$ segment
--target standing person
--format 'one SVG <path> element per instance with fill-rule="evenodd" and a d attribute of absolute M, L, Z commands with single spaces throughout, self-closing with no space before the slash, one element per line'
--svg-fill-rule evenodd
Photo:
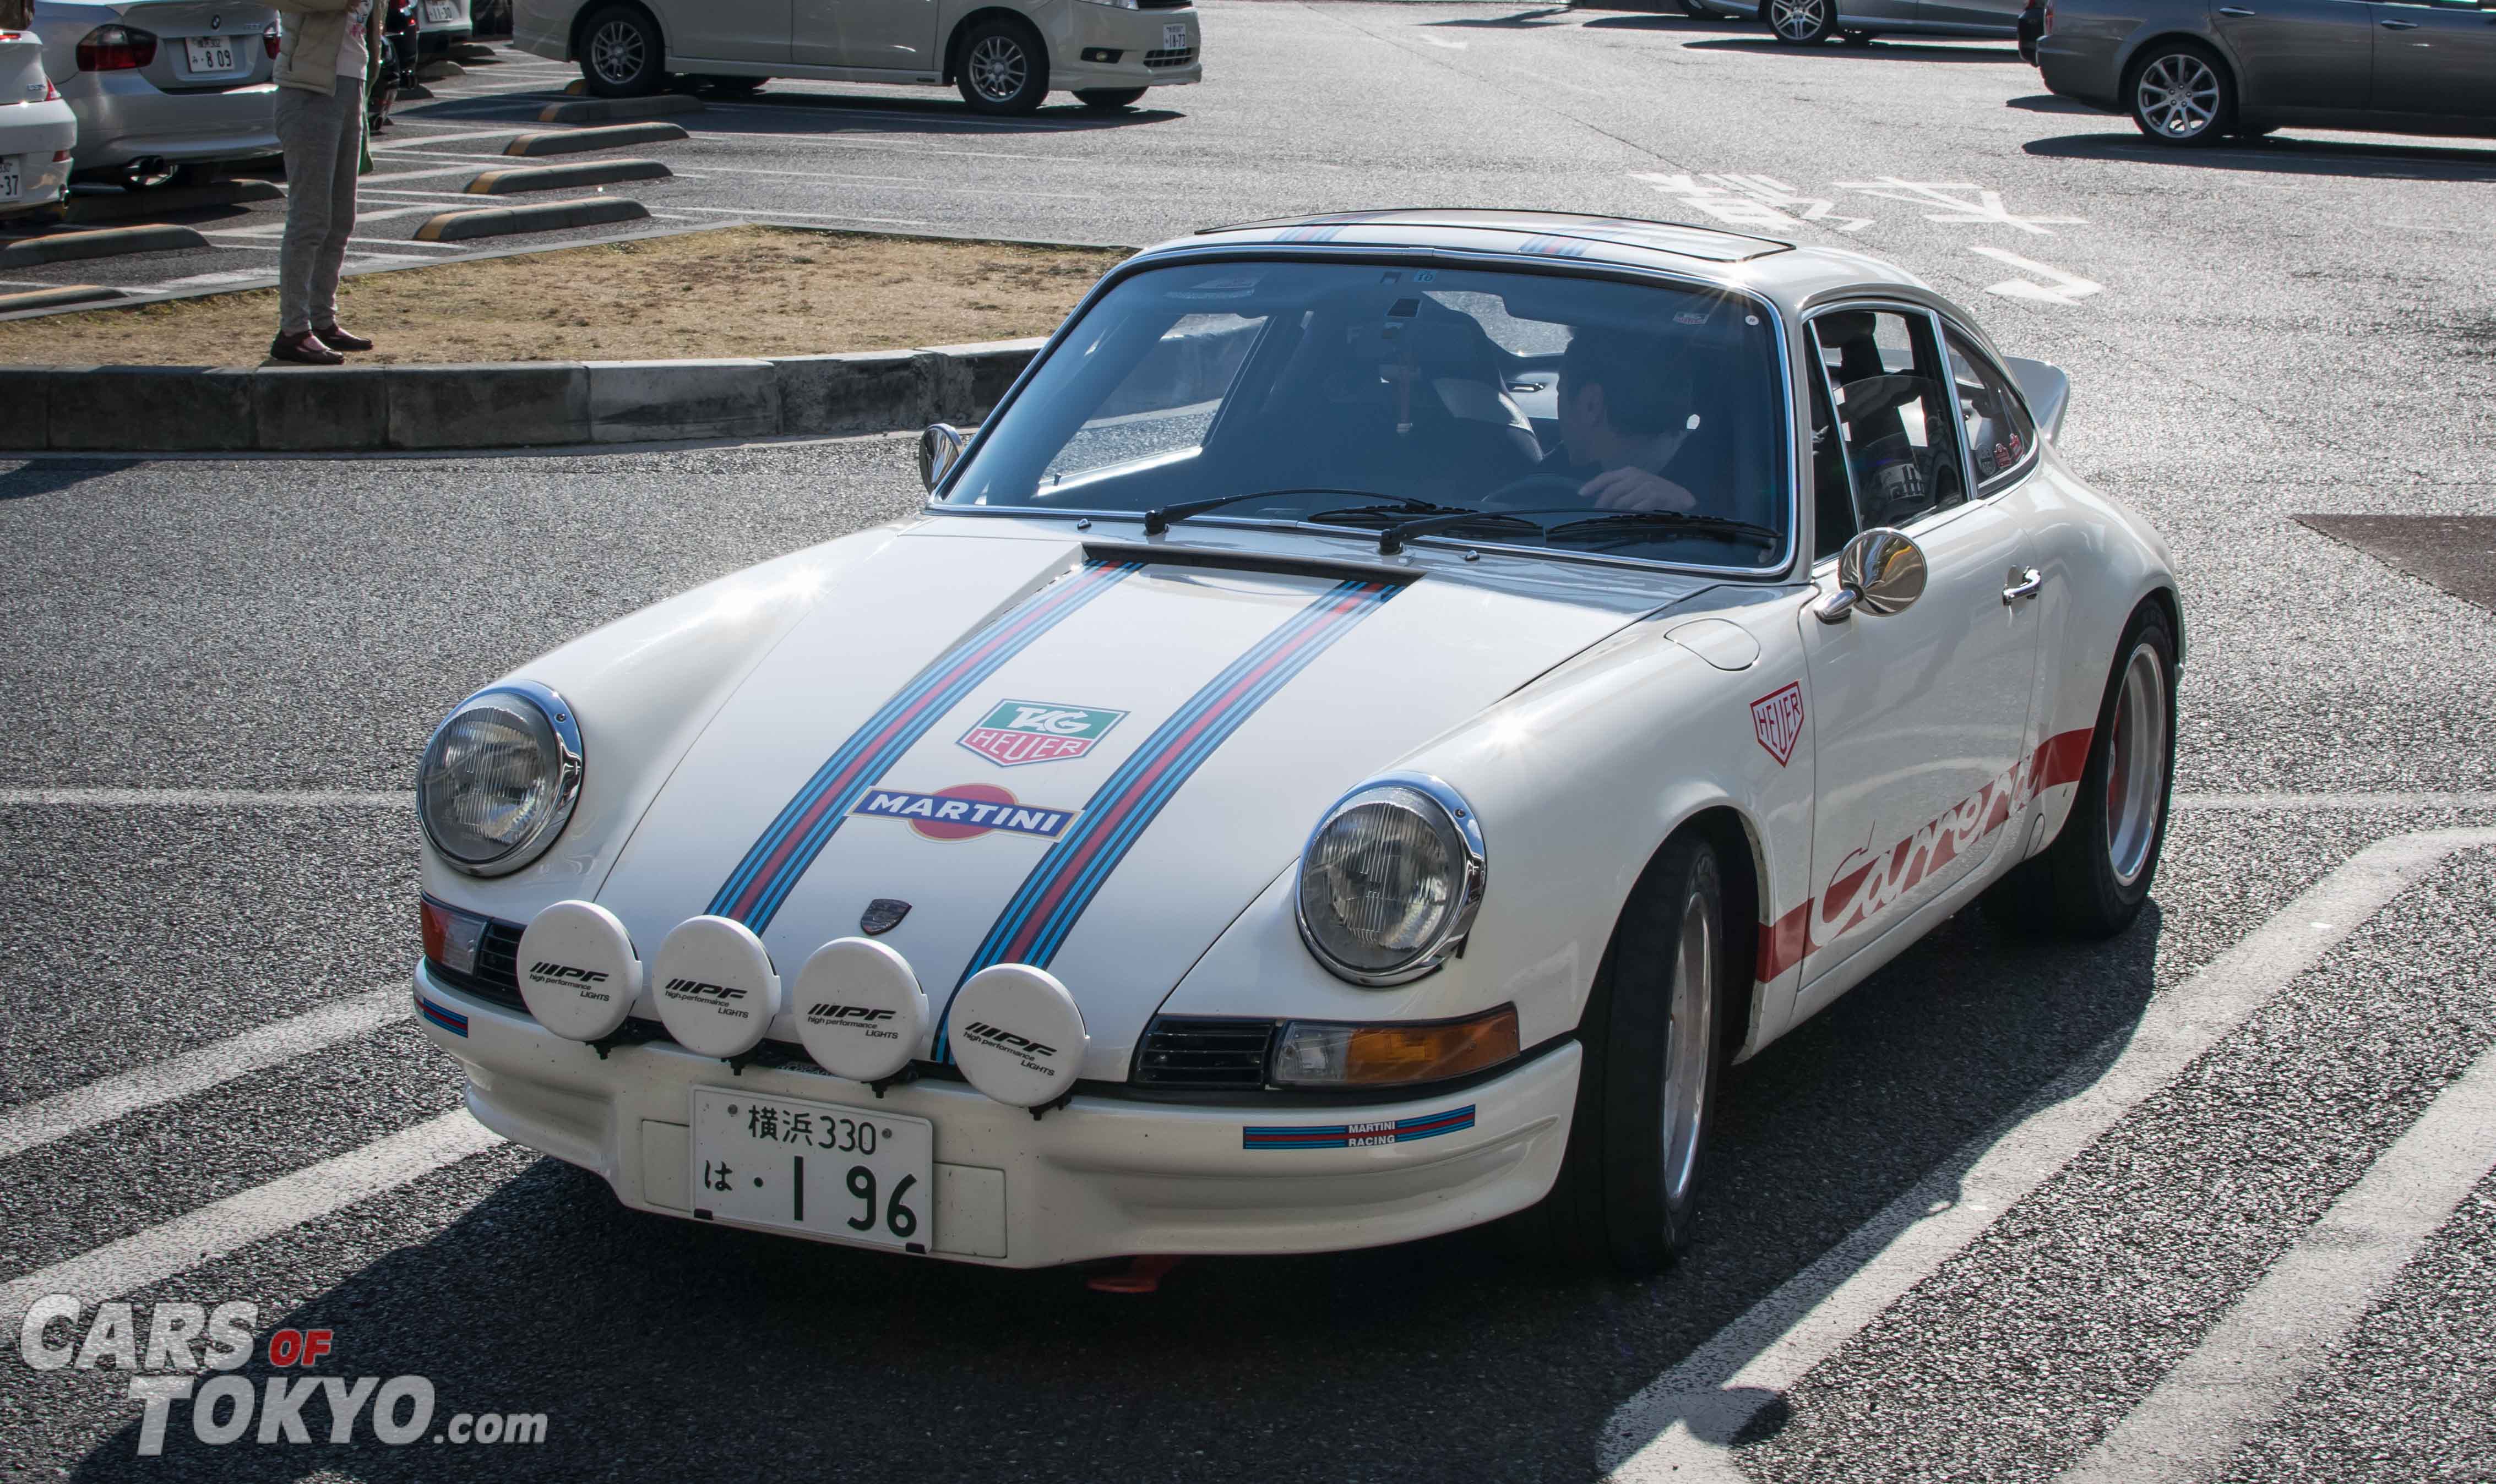
<path fill-rule="evenodd" d="M 283 35 L 276 66 L 275 128 L 283 150 L 289 189 L 280 265 L 281 327 L 268 352 L 277 360 L 315 365 L 340 365 L 344 352 L 370 350 L 374 343 L 340 327 L 335 294 L 346 247 L 356 222 L 356 181 L 362 152 L 368 62 L 379 37 L 374 24 L 374 0 L 276 0 Z"/>

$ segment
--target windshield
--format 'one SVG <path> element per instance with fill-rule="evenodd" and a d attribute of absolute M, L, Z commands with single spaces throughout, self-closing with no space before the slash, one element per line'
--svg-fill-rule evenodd
<path fill-rule="evenodd" d="M 1222 263 L 1141 270 L 1115 286 L 1081 318 L 985 438 L 946 495 L 949 505 L 1140 512 L 1218 500 L 1208 518 L 1318 522 L 1365 531 L 1435 516 L 1423 537 L 1741 568 L 1778 565 L 1788 541 L 1787 425 L 1774 328 L 1756 300 L 1719 291 L 1545 274 L 1318 262 Z"/>

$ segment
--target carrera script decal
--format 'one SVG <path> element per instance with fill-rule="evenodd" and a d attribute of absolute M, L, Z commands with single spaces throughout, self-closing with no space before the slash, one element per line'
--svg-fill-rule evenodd
<path fill-rule="evenodd" d="M 1327 1126 L 1243 1126 L 1242 1149 L 1314 1149 L 1383 1146 L 1428 1138 L 1475 1127 L 1476 1105 L 1466 1105 L 1440 1113 L 1393 1120 Z"/>
<path fill-rule="evenodd" d="M 1167 718 L 1083 806 L 1078 823 L 1045 855 L 1012 898 L 960 974 L 953 992 L 982 969 L 1007 962 L 1045 968 L 1108 878 L 1172 796 L 1231 735 L 1301 670 L 1392 596 L 1396 586 L 1349 579 L 1331 587 L 1258 641 Z M 944 1015 L 950 1015 L 950 996 L 933 1044 L 936 1061 L 951 1061 Z"/>
<path fill-rule="evenodd" d="M 1801 734 L 1804 718 L 1802 694 L 1798 683 L 1790 683 L 1779 690 L 1751 703 L 1756 737 L 1762 747 L 1783 767 L 1788 764 Z"/>
<path fill-rule="evenodd" d="M 1086 755 L 1128 712 L 1009 699 L 1001 702 L 956 742 L 1003 767 L 1076 758 Z"/>
<path fill-rule="evenodd" d="M 869 788 L 851 812 L 854 816 L 904 819 L 923 838 L 942 841 L 965 840 L 998 830 L 1051 839 L 1060 836 L 1076 817 L 1073 811 L 1022 805 L 1009 790 L 988 784 L 959 785 L 925 794 L 880 788 Z"/>
<path fill-rule="evenodd" d="M 1819 950 L 1889 910 L 1932 874 L 2005 822 L 2044 789 L 2076 782 L 2086 762 L 2092 732 L 2088 727 L 2057 734 L 1937 819 L 1879 853 L 1859 848 L 1840 861 L 1831 880 L 1816 901 L 1805 901 L 1761 928 L 1756 977 L 1763 982 L 1774 979 Z"/>
<path fill-rule="evenodd" d="M 970 692 L 1036 639 L 1142 566 L 1139 563 L 1087 562 L 1082 568 L 1038 591 L 935 660 L 852 734 L 780 812 L 711 900 L 707 912 L 738 920 L 760 934 L 868 788 L 941 718 Z"/>

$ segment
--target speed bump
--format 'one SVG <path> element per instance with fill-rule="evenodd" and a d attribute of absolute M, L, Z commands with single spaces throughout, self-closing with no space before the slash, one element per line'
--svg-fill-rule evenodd
<path fill-rule="evenodd" d="M 162 224 L 153 224 L 47 234 L 0 247 L 0 267 L 26 266 L 143 252 L 171 251 L 207 247 L 206 239 L 193 228 Z"/>
<path fill-rule="evenodd" d="M 475 177 L 464 187 L 466 194 L 504 195 L 542 190 L 596 186 L 630 180 L 671 178 L 671 170 L 662 162 L 644 159 L 627 159 L 541 167 L 489 170 Z"/>
<path fill-rule="evenodd" d="M 690 137 L 681 125 L 654 121 L 580 129 L 516 135 L 506 147 L 506 156 L 530 157 L 584 152 L 630 145 L 681 140 Z"/>
<path fill-rule="evenodd" d="M 443 212 L 429 219 L 414 233 L 417 241 L 453 241 L 524 232 L 559 230 L 647 218 L 650 212 L 640 201 L 621 198 L 603 197 L 514 206 Z"/>
<path fill-rule="evenodd" d="M 0 315 L 37 309 L 54 308 L 82 303 L 106 301 L 125 297 L 125 291 L 118 288 L 90 285 L 76 285 L 4 294 L 0 294 Z"/>

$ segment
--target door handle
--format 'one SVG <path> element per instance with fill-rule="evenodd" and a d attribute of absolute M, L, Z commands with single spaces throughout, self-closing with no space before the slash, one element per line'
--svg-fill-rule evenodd
<path fill-rule="evenodd" d="M 2033 568 L 2012 570 L 2007 575 L 2011 584 L 2002 590 L 2002 600 L 2007 607 L 2020 601 L 2034 598 L 2042 591 L 2045 580 L 2043 574 Z"/>
<path fill-rule="evenodd" d="M 2392 30 L 2406 30 L 2418 28 L 2418 23 L 2397 20 L 2387 19 L 2378 22 L 2383 28 Z"/>

